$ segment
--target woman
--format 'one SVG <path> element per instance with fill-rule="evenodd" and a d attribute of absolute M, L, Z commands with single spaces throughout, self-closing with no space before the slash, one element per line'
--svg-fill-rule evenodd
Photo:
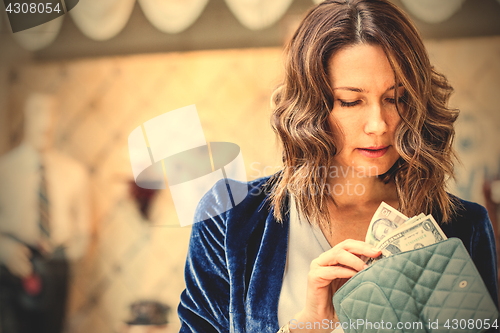
<path fill-rule="evenodd" d="M 193 226 L 186 268 L 186 289 L 182 295 L 178 312 L 182 322 L 181 332 L 328 332 L 332 329 L 308 330 L 288 323 L 337 321 L 331 299 L 337 289 L 366 265 L 359 256 L 376 257 L 381 254 L 364 241 L 371 218 L 383 200 L 409 217 L 424 212 L 434 216 L 447 236 L 460 238 L 468 250 L 497 306 L 496 266 L 494 236 L 486 211 L 481 206 L 452 197 L 445 190 L 445 181 L 453 175 L 453 126 L 459 112 L 446 107 L 452 90 L 444 76 L 433 70 L 418 32 L 403 12 L 386 0 L 327 0 L 312 10 L 303 21 L 287 47 L 285 80 L 273 96 L 275 107 L 271 124 L 282 142 L 284 169 L 274 176 L 249 182 L 250 192 L 247 198 L 233 209 Z M 220 196 L 232 184 L 219 183 L 200 202 L 198 213 L 224 210 L 217 206 Z"/>

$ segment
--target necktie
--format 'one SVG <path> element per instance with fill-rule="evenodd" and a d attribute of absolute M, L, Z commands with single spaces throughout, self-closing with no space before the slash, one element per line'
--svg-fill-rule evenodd
<path fill-rule="evenodd" d="M 49 203 L 47 187 L 45 167 L 42 162 L 40 165 L 40 174 L 39 197 L 39 224 L 41 237 L 40 240 L 40 249 L 43 253 L 47 254 L 51 252 L 50 231 L 50 222 Z"/>

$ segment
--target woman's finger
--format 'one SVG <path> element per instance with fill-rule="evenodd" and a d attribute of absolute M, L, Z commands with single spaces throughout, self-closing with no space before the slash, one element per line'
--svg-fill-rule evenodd
<path fill-rule="evenodd" d="M 315 269 L 310 271 L 308 275 L 308 281 L 318 284 L 320 284 L 316 287 L 321 287 L 329 285 L 333 280 L 338 279 L 348 279 L 355 275 L 358 271 L 348 267 L 340 266 L 325 266 L 323 267 L 319 267 Z"/>
<path fill-rule="evenodd" d="M 311 269 L 313 269 L 317 266 L 331 266 L 340 265 L 348 267 L 354 269 L 355 271 L 359 271 L 366 268 L 366 263 L 357 256 L 343 249 L 336 249 L 336 250 L 325 254 L 312 261 L 311 265 Z"/>
<path fill-rule="evenodd" d="M 317 258 L 311 262 L 311 269 L 315 266 L 323 266 L 344 265 L 352 268 L 359 271 L 366 268 L 365 262 L 360 258 L 360 255 L 353 253 L 339 247 L 325 252 Z M 364 252 L 366 257 L 376 257 L 380 255 L 380 251 L 376 250 L 370 250 Z"/>
<path fill-rule="evenodd" d="M 320 257 L 327 257 L 339 252 L 339 250 L 344 250 L 360 256 L 364 255 L 368 257 L 375 257 L 379 256 L 381 252 L 377 249 L 371 245 L 365 242 L 349 239 L 338 244 L 331 249 L 323 253 Z"/>
<path fill-rule="evenodd" d="M 366 255 L 371 254 L 372 257 L 375 253 L 380 253 L 380 251 L 370 244 L 367 243 L 363 241 L 361 241 L 350 239 L 346 239 L 338 244 L 334 247 L 332 249 L 338 247 L 350 252 L 360 255 Z"/>

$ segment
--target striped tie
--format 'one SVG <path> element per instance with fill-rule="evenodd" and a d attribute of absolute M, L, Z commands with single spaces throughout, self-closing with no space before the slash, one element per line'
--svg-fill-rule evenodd
<path fill-rule="evenodd" d="M 50 223 L 49 204 L 47 186 L 44 163 L 40 163 L 40 175 L 39 198 L 39 224 L 41 236 L 40 243 L 40 250 L 44 253 L 48 254 L 48 253 L 52 252 L 50 240 Z"/>

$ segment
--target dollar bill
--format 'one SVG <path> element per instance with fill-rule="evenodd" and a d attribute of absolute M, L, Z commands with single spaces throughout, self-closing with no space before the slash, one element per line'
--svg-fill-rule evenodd
<path fill-rule="evenodd" d="M 412 224 L 418 221 L 419 219 L 424 218 L 427 216 L 423 213 L 422 213 L 417 216 L 415 216 L 411 218 L 404 222 L 404 225 L 407 225 Z"/>
<path fill-rule="evenodd" d="M 407 221 L 408 217 L 398 211 L 386 203 L 382 202 L 372 218 L 364 241 L 374 246 L 375 246 L 386 236 L 391 232 Z"/>
<path fill-rule="evenodd" d="M 437 223 L 431 215 L 427 215 L 425 218 L 421 218 L 412 224 L 405 225 L 391 233 L 376 246 L 383 253 L 375 259 L 371 258 L 367 261 L 368 266 L 375 261 L 399 253 L 421 248 L 427 246 L 446 240 L 447 238 Z"/>

